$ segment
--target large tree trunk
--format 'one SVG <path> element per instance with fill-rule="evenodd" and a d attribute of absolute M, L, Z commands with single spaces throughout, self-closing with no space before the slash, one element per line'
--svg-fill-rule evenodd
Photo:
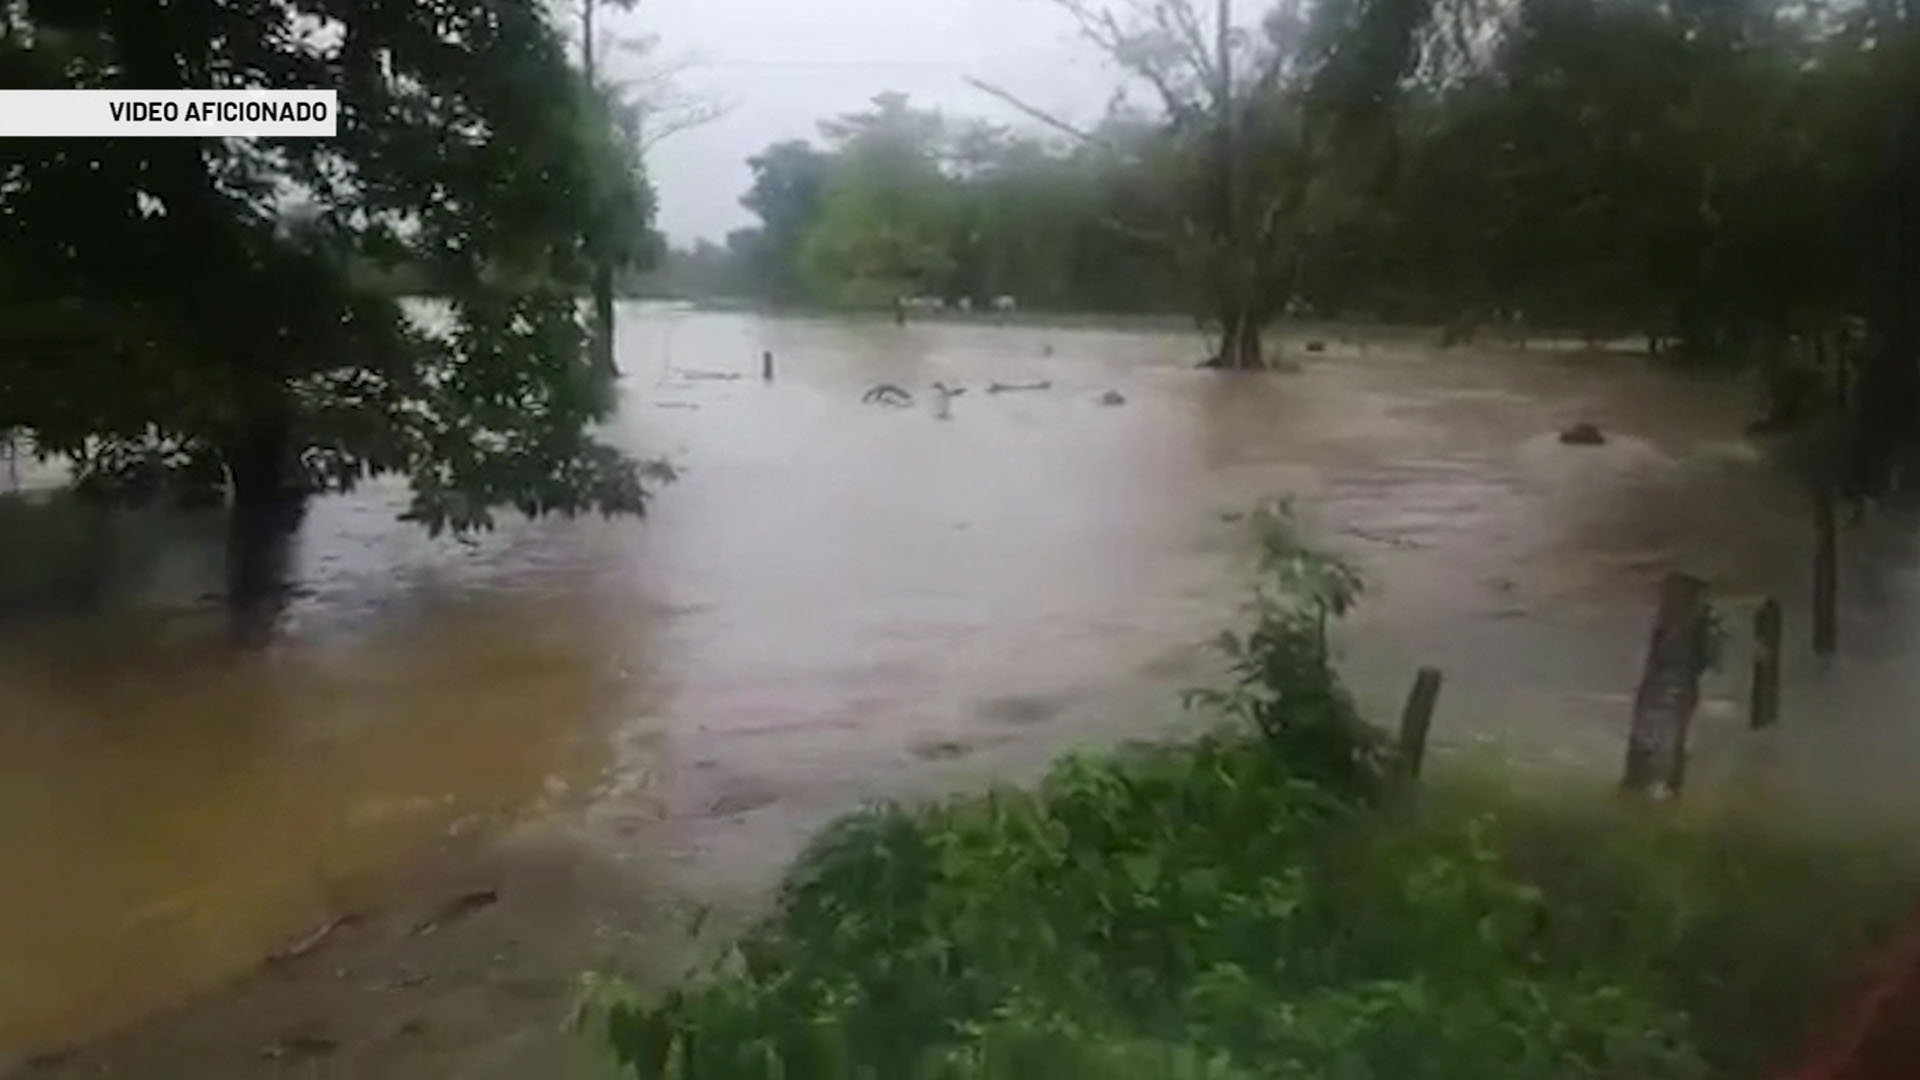
<path fill-rule="evenodd" d="M 231 481 L 232 494 L 227 539 L 227 596 L 231 627 L 242 645 L 263 644 L 284 600 L 291 543 L 303 516 L 307 492 L 296 476 L 290 424 L 282 413 L 255 418 L 229 445 L 224 454 Z"/>
<path fill-rule="evenodd" d="M 601 261 L 594 267 L 593 282 L 593 296 L 594 318 L 593 332 L 594 362 L 598 372 L 616 379 L 620 374 L 615 355 L 613 269 L 607 262 Z"/>
<path fill-rule="evenodd" d="M 1264 367 L 1261 343 L 1262 320 L 1248 300 L 1247 266 L 1241 199 L 1238 120 L 1232 71 L 1232 0 L 1217 0 L 1215 57 L 1214 118 L 1214 285 L 1220 307 L 1221 343 L 1216 365 L 1227 370 L 1254 370 Z"/>
<path fill-rule="evenodd" d="M 1706 582 L 1686 574 L 1671 573 L 1662 581 L 1658 611 L 1641 681 L 1635 698 L 1623 786 L 1629 792 L 1657 795 L 1676 795 L 1683 783 L 1688 730 L 1699 699 L 1699 679 L 1708 664 L 1712 645 Z"/>
<path fill-rule="evenodd" d="M 1222 335 L 1218 366 L 1233 370 L 1258 370 L 1265 367 L 1262 339 L 1262 320 L 1254 313 L 1242 307 L 1229 305 L 1222 315 Z"/>
<path fill-rule="evenodd" d="M 614 269 L 611 262 L 603 256 L 596 256 L 592 273 L 592 295 L 593 311 L 591 347 L 595 370 L 608 378 L 618 378 L 619 371 L 615 357 L 615 341 L 613 287 Z M 595 15 L 599 0 L 581 0 L 582 63 L 584 76 L 588 86 L 598 90 L 595 46 Z M 604 242 L 605 237 L 593 237 L 589 239 Z"/>

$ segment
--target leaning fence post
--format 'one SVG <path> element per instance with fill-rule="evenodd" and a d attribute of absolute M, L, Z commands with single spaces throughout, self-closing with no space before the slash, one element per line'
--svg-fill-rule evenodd
<path fill-rule="evenodd" d="M 1421 771 L 1433 713 L 1442 681 L 1442 673 L 1436 668 L 1424 667 L 1419 670 L 1404 707 L 1400 724 L 1399 747 L 1402 762 L 1408 776 L 1416 779 Z"/>
<path fill-rule="evenodd" d="M 1635 699 L 1622 787 L 1631 793 L 1678 794 L 1683 782 L 1688 729 L 1699 699 L 1699 677 L 1707 666 L 1713 641 L 1705 581 L 1677 571 L 1668 575 L 1661 584 L 1660 601 L 1642 677 Z"/>
<path fill-rule="evenodd" d="M 1769 596 L 1759 606 L 1754 617 L 1754 654 L 1750 706 L 1750 726 L 1754 731 L 1768 727 L 1778 721 L 1781 668 L 1782 612 L 1777 601 Z"/>

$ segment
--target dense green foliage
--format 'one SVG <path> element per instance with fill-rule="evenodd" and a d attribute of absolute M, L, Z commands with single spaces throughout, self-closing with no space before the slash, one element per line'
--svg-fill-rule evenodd
<path fill-rule="evenodd" d="M 1809 9 L 1754 0 L 1678 4 L 1529 0 L 1515 8 L 1485 62 L 1414 97 L 1401 119 L 1404 158 L 1372 243 L 1378 276 L 1368 288 L 1324 288 L 1330 305 L 1349 299 L 1423 316 L 1517 308 L 1545 326 L 1666 336 L 1702 353 L 1821 326 L 1866 310 L 1861 284 L 1868 238 L 1885 206 L 1871 197 L 1882 161 L 1879 131 L 1891 117 L 1889 93 L 1911 56 L 1906 37 L 1877 22 L 1877 9 Z"/>
<path fill-rule="evenodd" d="M 341 93 L 339 136 L 332 139 L 13 140 L 0 147 L 0 428 L 25 430 L 39 450 L 71 457 L 83 488 L 130 496 L 153 491 L 160 473 L 189 467 L 224 479 L 241 505 L 278 503 L 385 472 L 407 476 L 415 492 L 410 515 L 434 529 L 484 527 L 494 506 L 533 512 L 642 509 L 645 493 L 639 466 L 588 436 L 609 395 L 585 360 L 579 304 L 591 257 L 629 260 L 647 251 L 652 200 L 614 111 L 569 68 L 561 41 L 538 0 L 312 0 L 290 3 L 37 0 L 0 6 L 0 83 L 37 88 L 337 87 Z M 379 278 L 394 267 L 446 302 L 435 320 L 410 320 Z"/>
<path fill-rule="evenodd" d="M 1250 633 L 1230 643 L 1240 679 L 1212 701 L 1243 721 L 1190 742 L 1063 759 L 1035 790 L 1000 789 L 923 808 L 877 807 L 841 820 L 820 837 L 788 877 L 775 914 L 690 983 L 651 1003 L 601 983 L 607 1037 L 637 1077 L 836 1077 L 1395 1078 L 1399 1080 L 1752 1077 L 1793 1049 L 1863 950 L 1898 917 L 1911 879 L 1869 859 L 1666 824 L 1619 808 L 1573 811 L 1444 790 L 1409 798 L 1375 736 L 1359 723 L 1325 665 L 1320 620 L 1352 599 L 1351 572 L 1291 545 L 1269 518 L 1268 580 Z"/>

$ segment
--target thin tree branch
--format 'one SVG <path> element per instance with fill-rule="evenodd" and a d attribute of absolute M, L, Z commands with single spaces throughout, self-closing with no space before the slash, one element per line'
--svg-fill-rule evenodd
<path fill-rule="evenodd" d="M 659 110 L 650 115 L 643 112 L 639 146 L 644 153 L 650 151 L 667 138 L 716 121 L 731 113 L 734 107 L 733 103 L 707 102 L 693 102 L 681 108 Z"/>
<path fill-rule="evenodd" d="M 1095 11 L 1082 0 L 1055 0 L 1056 4 L 1073 16 L 1079 25 L 1083 35 L 1104 51 L 1112 53 L 1122 48 L 1125 37 L 1112 13 L 1106 10 Z"/>
<path fill-rule="evenodd" d="M 994 97 L 1031 118 L 1086 143 L 1108 147 L 1113 145 L 1109 140 L 1079 127 L 1047 111 L 1029 103 L 1008 91 L 974 76 L 964 76 L 964 81 L 975 88 Z"/>
<path fill-rule="evenodd" d="M 1164 73 L 1144 65 L 1139 65 L 1134 68 L 1136 74 L 1150 83 L 1161 97 L 1171 119 L 1177 124 L 1185 124 L 1204 114 L 1204 107 L 1181 96 L 1174 89 Z"/>
<path fill-rule="evenodd" d="M 1183 96 L 1175 88 L 1167 73 L 1152 58 L 1149 50 L 1143 48 L 1138 34 L 1130 34 L 1122 28 L 1110 9 L 1093 10 L 1084 0 L 1053 0 L 1057 5 L 1074 17 L 1085 37 L 1125 70 L 1150 84 L 1159 95 L 1170 117 L 1182 124 L 1205 112 L 1202 105 Z"/>
<path fill-rule="evenodd" d="M 1183 45 L 1203 84 L 1211 85 L 1217 82 L 1217 72 L 1206 44 L 1205 35 L 1191 0 L 1162 0 L 1156 7 L 1164 26 L 1171 22 L 1169 30 Z"/>
<path fill-rule="evenodd" d="M 1007 104 L 1033 119 L 1074 137 L 1084 143 L 1110 149 L 1119 149 L 1112 141 L 1075 125 L 1023 100 L 1010 92 L 977 77 L 965 76 L 967 83 Z M 1115 218 L 1103 218 L 1100 223 L 1110 230 L 1129 239 L 1171 251 L 1177 248 L 1179 239 L 1166 233 L 1134 226 Z"/>

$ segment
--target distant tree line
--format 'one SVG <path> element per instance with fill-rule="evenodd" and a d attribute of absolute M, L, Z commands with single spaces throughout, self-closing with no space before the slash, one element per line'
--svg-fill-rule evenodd
<path fill-rule="evenodd" d="M 1009 293 L 1033 309 L 1190 312 L 1215 326 L 1230 366 L 1260 365 L 1259 327 L 1289 309 L 1324 317 L 1450 323 L 1455 339 L 1490 321 L 1586 336 L 1644 335 L 1657 350 L 1686 362 L 1762 366 L 1785 398 L 1814 392 L 1809 364 L 1852 371 L 1856 472 L 1878 472 L 1900 430 L 1920 425 L 1920 0 L 1523 0 L 1493 7 L 1460 0 L 1323 0 L 1274 6 L 1256 32 L 1213 33 L 1195 0 L 1158 0 L 1106 10 L 1082 0 L 1057 0 L 1154 101 L 1144 110 L 1119 98 L 1099 125 L 1084 130 L 983 83 L 1042 122 L 1027 134 L 915 107 L 901 94 L 880 95 L 869 110 L 823 123 L 819 140 L 780 142 L 751 159 L 754 181 L 744 201 L 761 224 L 670 259 L 666 276 L 691 292 L 725 292 L 780 304 L 875 306 L 905 293 L 982 300 Z"/>
<path fill-rule="evenodd" d="M 723 245 L 706 242 L 672 253 L 645 285 L 673 295 L 750 297 L 773 304 L 881 308 L 908 294 L 985 302 L 1002 295 L 1016 296 L 1025 308 L 1083 311 L 1184 311 L 1191 298 L 1159 255 L 1115 226 L 1148 197 L 1134 159 L 1116 148 L 1075 146 L 914 107 L 905 94 L 889 93 L 876 97 L 870 109 L 823 123 L 821 144 L 797 140 L 774 144 L 750 160 L 754 182 L 742 202 L 760 218 L 759 227 L 734 231 Z M 1111 126 L 1116 139 L 1146 124 L 1116 118 Z"/>
<path fill-rule="evenodd" d="M 1904 10 L 1882 4 L 1817 8 L 1768 0 L 1525 0 L 1465 34 L 1478 38 L 1400 79 L 1378 167 L 1343 191 L 1311 191 L 1288 208 L 1292 270 L 1276 291 L 1319 313 L 1428 321 L 1504 316 L 1559 330 L 1648 334 L 1701 357 L 1864 313 L 1872 252 L 1893 224 L 1882 196 L 1900 106 L 1920 93 Z M 1173 222 L 1175 163 L 1165 159 L 1158 119 L 1119 108 L 1085 139 L 1036 136 L 914 107 L 903 94 L 882 94 L 870 110 L 823 123 L 821 140 L 779 142 L 751 159 L 754 182 L 744 202 L 761 224 L 675 254 L 683 285 L 793 303 L 876 304 L 902 292 L 952 297 L 1015 294 L 1034 306 L 1099 310 L 1180 309 L 1203 299 L 1141 237 Z M 1282 181 L 1331 173 L 1307 148 Z M 1297 17 L 1268 19 L 1270 35 L 1315 33 Z M 1293 132 L 1280 131 L 1247 154 L 1276 153 Z M 1330 0 L 1315 9 L 1329 13 L 1359 6 Z"/>

